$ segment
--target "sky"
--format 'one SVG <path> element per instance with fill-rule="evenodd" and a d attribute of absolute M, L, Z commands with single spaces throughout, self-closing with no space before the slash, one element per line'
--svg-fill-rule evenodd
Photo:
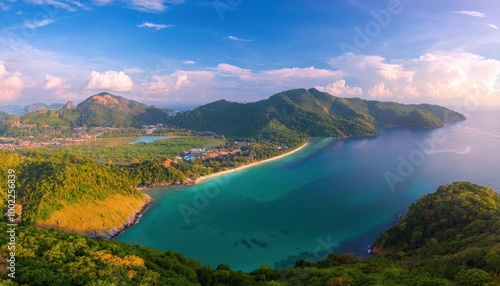
<path fill-rule="evenodd" d="M 207 0 L 0 0 L 0 105 L 20 104 L 80 102 L 92 95 L 104 91 L 156 106 L 169 107 L 203 104 L 221 99 L 240 102 L 259 101 L 281 91 L 297 88 L 316 88 L 336 96 L 409 103 L 429 103 L 461 108 L 500 105 L 500 0 L 381 0 Z"/>

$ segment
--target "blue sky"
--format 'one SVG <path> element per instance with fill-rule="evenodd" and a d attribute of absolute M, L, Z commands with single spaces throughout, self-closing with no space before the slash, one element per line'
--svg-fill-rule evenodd
<path fill-rule="evenodd" d="M 198 0 L 92 0 L 0 0 L 0 105 L 40 102 L 64 102 L 71 100 L 77 103 L 96 93 L 104 91 L 158 106 L 172 106 L 202 104 L 223 98 L 234 101 L 256 101 L 286 89 L 315 87 L 337 96 L 406 102 L 427 102 L 461 107 L 500 104 L 500 6 L 497 0 L 459 1 L 368 0 L 322 1 L 290 0 Z"/>

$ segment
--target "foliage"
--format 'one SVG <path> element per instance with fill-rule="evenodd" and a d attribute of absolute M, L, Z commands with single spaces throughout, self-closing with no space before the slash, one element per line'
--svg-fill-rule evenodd
<path fill-rule="evenodd" d="M 127 163 L 136 158 L 139 162 L 154 161 L 162 161 L 180 155 L 183 151 L 195 148 L 201 148 L 217 146 L 225 143 L 224 141 L 217 138 L 205 137 L 180 137 L 166 140 L 159 140 L 149 143 L 145 143 L 127 144 L 119 146 L 90 146 L 74 145 L 65 147 L 61 149 L 64 153 L 81 155 L 96 160 L 106 161 L 111 160 L 116 163 Z"/>
<path fill-rule="evenodd" d="M 498 266 L 498 247 L 491 244 L 498 240 L 498 225 L 476 231 L 475 221 L 498 220 L 499 195 L 489 189 L 466 183 L 455 183 L 441 188 L 434 194 L 426 196 L 413 205 L 399 223 L 382 234 L 375 245 L 380 248 L 381 241 L 400 252 L 384 256 L 376 255 L 369 258 L 358 258 L 350 254 L 331 254 L 323 260 L 316 262 L 298 261 L 294 267 L 280 270 L 264 265 L 249 273 L 234 271 L 227 265 L 221 264 L 214 269 L 171 251 L 164 252 L 153 249 L 125 244 L 120 242 L 89 238 L 81 235 L 52 230 L 17 227 L 16 254 L 16 279 L 10 280 L 6 275 L 7 243 L 9 238 L 5 223 L 0 223 L 0 266 L 2 270 L 0 274 L 0 285 L 200 285 L 305 285 L 309 286 L 338 285 L 424 285 L 435 286 L 468 285 L 499 285 L 492 265 Z M 429 223 L 442 220 L 442 211 L 452 219 L 463 214 L 456 210 L 464 207 L 470 212 L 463 222 L 458 222 L 460 235 L 464 237 L 472 236 L 475 240 L 467 240 L 449 251 L 449 255 L 457 255 L 457 261 L 452 261 L 440 252 L 432 252 L 437 243 L 411 244 L 412 236 L 400 229 L 402 222 L 417 221 Z M 434 232 L 429 229 L 431 225 L 422 225 L 421 236 L 424 240 Z M 490 244 L 486 255 L 482 255 L 481 247 L 488 240 Z M 389 240 L 388 234 L 397 234 L 402 233 L 398 240 Z M 483 264 L 470 263 L 475 257 L 485 260 Z M 436 245 L 450 243 L 444 240 Z"/>
<path fill-rule="evenodd" d="M 17 204 L 22 207 L 22 223 L 29 225 L 34 224 L 100 235 L 113 228 L 122 226 L 144 203 L 144 195 L 135 189 L 127 174 L 114 172 L 108 166 L 100 164 L 81 156 L 41 150 L 20 152 L 0 152 L 0 158 L 3 162 L 1 169 L 3 174 L 7 174 L 6 168 L 13 168 L 16 173 L 16 188 L 18 197 Z M 2 200 L 2 209 L 5 213 L 4 199 Z M 122 204 L 116 204 L 117 200 L 121 200 Z"/>
<path fill-rule="evenodd" d="M 259 136 L 272 121 L 278 121 L 291 130 L 310 136 L 331 136 L 338 137 L 368 135 L 379 134 L 376 128 L 394 126 L 404 127 L 427 128 L 440 127 L 444 122 L 464 120 L 464 116 L 443 107 L 425 104 L 419 105 L 406 105 L 390 102 L 368 101 L 357 98 L 349 99 L 335 97 L 327 93 L 321 92 L 315 89 L 297 89 L 280 93 L 272 96 L 267 100 L 251 103 L 238 103 L 222 100 L 199 107 L 191 111 L 182 112 L 168 119 L 169 123 L 179 127 L 197 130 L 210 130 L 230 136 Z"/>

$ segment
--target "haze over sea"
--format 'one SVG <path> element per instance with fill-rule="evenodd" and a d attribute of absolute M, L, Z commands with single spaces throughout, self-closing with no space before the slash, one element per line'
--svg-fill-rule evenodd
<path fill-rule="evenodd" d="M 232 269 L 251 271 L 266 263 L 273 267 L 291 266 L 299 257 L 318 258 L 328 252 L 353 252 L 359 255 L 367 255 L 367 248 L 381 231 L 393 224 L 409 205 L 425 194 L 434 192 L 438 186 L 456 181 L 468 181 L 500 190 L 498 171 L 500 167 L 500 111 L 484 111 L 468 114 L 468 121 L 446 125 L 439 129 L 426 130 L 404 129 L 381 129 L 382 135 L 375 137 L 340 139 L 313 138 L 307 147 L 285 158 L 233 173 L 207 180 L 195 186 L 153 190 L 148 192 L 158 201 L 143 215 L 140 222 L 119 236 L 117 240 L 165 250 L 173 250 L 215 267 L 222 263 L 229 264 Z M 426 153 L 418 146 L 427 142 Z"/>

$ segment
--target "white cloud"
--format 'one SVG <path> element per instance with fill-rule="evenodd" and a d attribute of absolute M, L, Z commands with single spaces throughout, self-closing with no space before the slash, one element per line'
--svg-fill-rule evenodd
<path fill-rule="evenodd" d="M 64 9 L 69 11 L 72 12 L 76 11 L 79 6 L 78 4 L 82 5 L 81 4 L 81 3 L 74 1 L 69 1 L 72 5 L 58 1 L 54 0 L 25 0 L 23 1 L 38 5 L 49 5 L 54 6 L 58 8 Z"/>
<path fill-rule="evenodd" d="M 372 97 L 377 97 L 386 98 L 393 97 L 393 93 L 388 89 L 386 88 L 385 83 L 382 82 L 372 87 L 368 92 L 368 94 Z"/>
<path fill-rule="evenodd" d="M 241 79 L 251 79 L 255 76 L 254 75 L 251 70 L 247 69 L 240 68 L 236 66 L 228 64 L 222 63 L 223 64 L 219 64 L 216 70 L 220 76 L 236 76 L 240 78 Z"/>
<path fill-rule="evenodd" d="M 22 76 L 20 72 L 8 72 L 3 64 L 0 61 L 0 101 L 11 101 L 17 98 L 21 90 L 23 89 L 24 85 L 23 81 L 21 77 Z"/>
<path fill-rule="evenodd" d="M 122 71 L 119 72 L 115 71 L 107 71 L 102 73 L 94 71 L 92 71 L 90 75 L 89 80 L 85 88 L 86 89 L 108 91 L 129 92 L 133 89 L 134 85 L 132 79 Z"/>
<path fill-rule="evenodd" d="M 157 24 L 149 22 L 143 22 L 142 24 L 138 25 L 137 26 L 137 27 L 144 28 L 149 28 L 157 30 L 160 30 L 172 27 L 174 25 Z"/>
<path fill-rule="evenodd" d="M 494 24 L 488 24 L 486 25 L 496 30 L 499 29 L 497 28 L 499 27 Z"/>
<path fill-rule="evenodd" d="M 224 39 L 234 41 L 247 42 L 251 42 L 254 40 L 249 39 L 237 38 L 239 37 L 231 36 L 231 35 L 227 37 L 222 38 Z"/>
<path fill-rule="evenodd" d="M 41 88 L 49 90 L 52 89 L 65 89 L 70 87 L 70 85 L 66 83 L 65 79 L 58 77 L 52 76 L 48 74 L 45 75 L 46 82 L 44 86 Z"/>
<path fill-rule="evenodd" d="M 484 13 L 476 11 L 462 10 L 464 11 L 453 11 L 449 13 L 454 14 L 461 14 L 476 17 L 486 17 L 486 15 Z"/>
<path fill-rule="evenodd" d="M 153 76 L 153 81 L 147 83 L 146 91 L 148 94 L 167 95 L 174 92 L 178 91 L 182 87 L 194 87 L 199 85 L 206 86 L 213 82 L 212 80 L 215 75 L 213 72 L 207 71 L 177 71 L 165 76 Z"/>
<path fill-rule="evenodd" d="M 196 63 L 196 62 L 192 60 L 187 60 L 182 62 L 184 63 L 182 64 L 195 65 Z"/>
<path fill-rule="evenodd" d="M 145 70 L 137 67 L 133 67 L 131 68 L 126 68 L 122 71 L 125 73 L 132 74 L 140 74 L 145 72 Z"/>
<path fill-rule="evenodd" d="M 115 0 L 92 0 L 93 3 L 98 6 L 103 6 L 109 4 Z"/>
<path fill-rule="evenodd" d="M 11 7 L 11 6 L 7 4 L 2 1 L 0 1 L 0 10 L 4 11 L 8 11 Z"/>
<path fill-rule="evenodd" d="M 329 61 L 332 65 L 344 73 L 346 78 L 356 83 L 368 91 L 367 95 L 374 97 L 399 98 L 412 98 L 419 97 L 430 98 L 434 100 L 448 100 L 473 96 L 483 97 L 500 94 L 499 78 L 500 74 L 500 61 L 469 53 L 442 53 L 426 54 L 414 59 L 399 59 L 390 61 L 380 56 L 371 56 L 348 54 L 334 58 Z"/>
<path fill-rule="evenodd" d="M 359 95 L 363 94 L 363 90 L 359 87 L 351 87 L 347 85 L 346 86 L 346 81 L 342 79 L 332 83 L 324 87 L 320 86 L 316 86 L 316 89 L 337 96 L 342 96 L 340 95 L 347 96 Z"/>
<path fill-rule="evenodd" d="M 26 28 L 33 29 L 40 28 L 48 25 L 54 22 L 54 20 L 50 19 L 44 19 L 44 20 L 28 22 L 25 22 L 24 25 Z"/>
<path fill-rule="evenodd" d="M 314 67 L 310 67 L 308 68 L 286 68 L 271 70 L 264 71 L 260 73 L 265 79 L 273 80 L 274 79 L 280 79 L 301 78 L 336 78 L 342 76 L 342 72 L 332 70 L 322 69 L 318 69 Z"/>

